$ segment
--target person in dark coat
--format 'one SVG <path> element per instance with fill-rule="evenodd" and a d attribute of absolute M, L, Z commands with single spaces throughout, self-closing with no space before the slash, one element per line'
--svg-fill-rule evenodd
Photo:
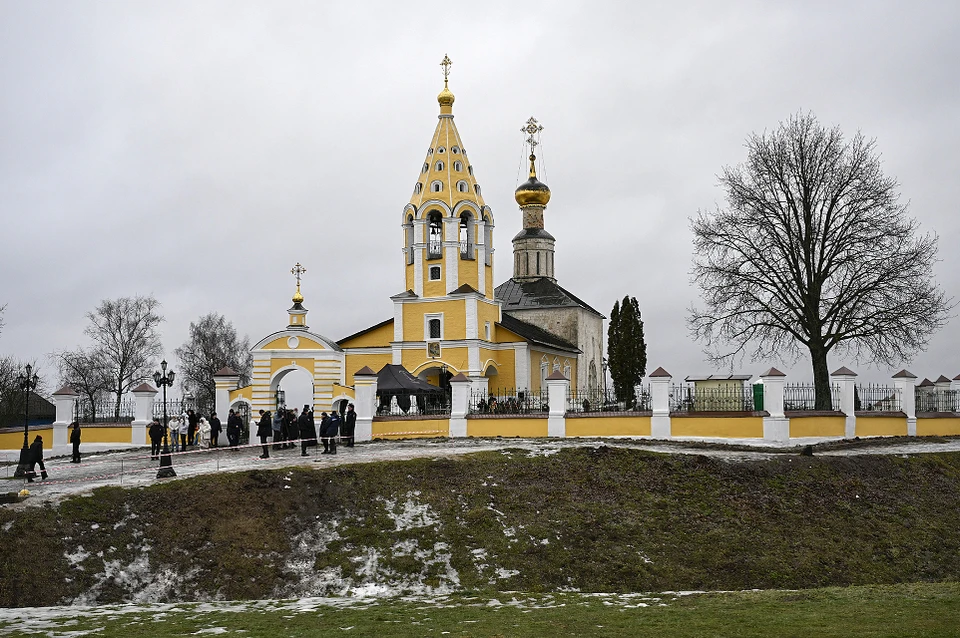
<path fill-rule="evenodd" d="M 151 458 L 155 459 L 159 458 L 164 434 L 164 428 L 157 419 L 154 419 L 151 424 L 149 430 L 149 435 L 151 442 Z"/>
<path fill-rule="evenodd" d="M 301 443 L 301 456 L 307 456 L 307 448 L 312 447 L 316 445 L 317 434 L 315 426 L 308 410 L 306 410 L 297 418 L 297 424 L 298 432 Z"/>
<path fill-rule="evenodd" d="M 320 434 L 323 442 L 324 450 L 321 454 L 336 454 L 336 437 L 339 431 L 340 420 L 339 415 L 335 412 L 328 416 L 326 412 L 322 412 L 321 427 L 320 425 L 321 433 Z"/>
<path fill-rule="evenodd" d="M 282 449 L 293 448 L 296 446 L 292 441 L 297 438 L 294 426 L 296 419 L 294 414 L 295 410 L 293 409 L 285 409 L 283 412 L 283 416 L 281 426 L 281 438 L 283 442 Z"/>
<path fill-rule="evenodd" d="M 45 469 L 43 458 L 43 444 L 41 435 L 37 435 L 34 441 L 29 448 L 29 469 L 25 476 L 31 484 L 36 476 L 35 468 L 39 464 L 42 479 L 46 479 L 48 475 Z"/>
<path fill-rule="evenodd" d="M 354 447 L 354 435 L 357 415 L 354 408 L 354 404 L 350 403 L 347 408 L 341 433 L 342 434 L 341 438 L 347 447 Z"/>
<path fill-rule="evenodd" d="M 222 430 L 222 425 L 221 421 L 217 416 L 217 412 L 212 412 L 209 419 L 210 427 L 210 447 L 219 447 L 219 436 Z"/>
<path fill-rule="evenodd" d="M 271 413 L 268 411 L 260 410 L 259 413 L 261 418 L 258 424 L 257 435 L 259 437 L 262 448 L 262 455 L 258 458 L 265 459 L 269 458 L 269 438 L 273 435 Z"/>
<path fill-rule="evenodd" d="M 81 441 L 81 429 L 77 420 L 72 423 L 72 428 L 70 436 L 70 441 L 72 445 L 72 463 L 80 463 L 81 460 L 79 448 Z"/>
<path fill-rule="evenodd" d="M 227 429 L 226 431 L 230 447 L 235 448 L 239 445 L 240 438 L 243 426 L 243 423 L 241 418 L 235 411 L 231 409 L 228 416 Z"/>
<path fill-rule="evenodd" d="M 188 425 L 188 444 L 192 446 L 198 444 L 199 417 L 192 408 L 187 411 Z"/>

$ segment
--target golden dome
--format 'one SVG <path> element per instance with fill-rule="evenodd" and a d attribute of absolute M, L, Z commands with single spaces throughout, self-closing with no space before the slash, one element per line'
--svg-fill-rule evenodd
<path fill-rule="evenodd" d="M 445 85 L 443 90 L 439 93 L 437 98 L 439 103 L 441 107 L 451 108 L 455 100 L 455 96 L 449 89 L 445 80 Z"/>
<path fill-rule="evenodd" d="M 532 153 L 529 158 L 531 163 L 529 179 L 518 187 L 515 192 L 515 199 L 520 206 L 533 205 L 546 206 L 550 200 L 551 194 L 549 187 L 537 179 L 534 162 L 536 158 Z"/>
<path fill-rule="evenodd" d="M 297 289 L 291 300 L 296 304 L 304 302 L 304 298 L 300 292 L 299 287 L 299 285 Z"/>

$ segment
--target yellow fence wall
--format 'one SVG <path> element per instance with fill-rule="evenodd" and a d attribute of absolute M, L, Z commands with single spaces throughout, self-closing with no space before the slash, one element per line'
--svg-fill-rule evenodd
<path fill-rule="evenodd" d="M 845 434 L 845 423 L 846 421 L 844 416 L 813 416 L 809 417 L 791 417 L 789 424 L 790 429 L 789 434 L 791 438 L 819 437 L 843 437 Z"/>
<path fill-rule="evenodd" d="M 624 436 L 651 436 L 651 416 L 641 416 L 619 417 L 583 417 L 566 419 L 566 436 L 571 437 Z"/>
<path fill-rule="evenodd" d="M 855 432 L 857 437 L 876 436 L 907 436 L 907 421 L 905 417 L 868 417 L 858 416 L 856 422 L 856 428 Z"/>
<path fill-rule="evenodd" d="M 677 437 L 741 438 L 763 438 L 763 417 L 750 417 L 671 417 L 671 435 Z"/>
<path fill-rule="evenodd" d="M 21 428 L 18 432 L 8 432 L 0 434 L 0 449 L 9 450 L 22 449 L 23 443 L 23 432 Z M 38 435 L 42 436 L 44 449 L 51 449 L 53 444 L 53 432 L 51 427 L 42 427 L 37 429 L 30 428 L 28 435 L 28 445 L 33 443 L 34 439 Z"/>
<path fill-rule="evenodd" d="M 467 419 L 467 437 L 546 437 L 548 433 L 547 418 L 480 418 L 480 419 Z"/>
<path fill-rule="evenodd" d="M 917 418 L 917 436 L 945 436 L 960 435 L 960 417 L 952 418 Z"/>
<path fill-rule="evenodd" d="M 375 420 L 372 424 L 372 435 L 373 439 L 384 438 L 433 438 L 449 436 L 449 421 L 445 419 L 434 419 L 430 420 L 391 420 L 379 421 Z"/>

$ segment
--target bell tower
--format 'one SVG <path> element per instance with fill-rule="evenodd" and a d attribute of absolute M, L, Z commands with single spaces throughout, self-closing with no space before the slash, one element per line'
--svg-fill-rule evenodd
<path fill-rule="evenodd" d="M 534 117 L 530 117 L 521 131 L 528 134 L 526 142 L 530 149 L 529 160 L 530 164 L 528 180 L 519 186 L 514 193 L 522 214 L 523 229 L 512 239 L 514 255 L 514 270 L 513 279 L 520 281 L 529 281 L 545 277 L 555 283 L 554 268 L 554 251 L 555 239 L 544 227 L 544 212 L 551 195 L 549 187 L 537 179 L 535 150 L 538 143 L 538 137 L 543 128 Z"/>
<path fill-rule="evenodd" d="M 409 202 L 404 208 L 402 223 L 406 289 L 421 298 L 441 298 L 467 285 L 488 299 L 493 299 L 493 216 L 491 208 L 486 205 L 462 140 L 455 124 L 452 110 L 455 98 L 449 87 L 449 76 L 452 63 L 446 55 L 442 62 L 444 86 L 437 98 L 440 107 L 439 120 L 429 145 Z"/>

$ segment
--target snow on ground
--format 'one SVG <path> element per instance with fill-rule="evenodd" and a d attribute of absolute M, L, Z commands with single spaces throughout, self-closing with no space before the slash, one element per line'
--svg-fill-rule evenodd
<path fill-rule="evenodd" d="M 733 449 L 719 445 L 707 446 L 691 443 L 662 442 L 646 439 L 613 438 L 605 439 L 455 439 L 380 441 L 359 444 L 352 448 L 341 447 L 339 454 L 320 456 L 313 447 L 308 457 L 301 457 L 299 449 L 271 450 L 270 459 L 259 459 L 260 445 L 252 445 L 233 450 L 224 448 L 192 451 L 171 455 L 178 479 L 218 472 L 257 469 L 275 469 L 294 466 L 320 467 L 344 464 L 405 460 L 422 457 L 441 458 L 486 451 L 524 450 L 530 455 L 549 455 L 565 448 L 587 447 L 594 448 L 603 446 L 634 449 L 660 453 L 701 455 L 733 462 L 769 459 L 783 454 L 796 455 L 798 450 L 785 451 L 771 448 L 763 442 L 746 440 L 726 441 L 728 445 L 751 445 L 754 449 Z M 66 457 L 51 458 L 47 464 L 50 479 L 27 484 L 9 478 L 6 489 L 11 492 L 26 486 L 31 496 L 21 503 L 5 505 L 16 508 L 52 501 L 68 495 L 89 494 L 95 487 L 112 486 L 138 487 L 175 479 L 156 479 L 159 461 L 151 459 L 147 448 L 128 449 L 85 455 L 82 464 L 71 464 Z M 841 456 L 873 454 L 910 454 L 960 451 L 960 439 L 935 442 L 919 440 L 904 443 L 901 439 L 896 443 L 817 451 L 818 455 Z M 419 516 L 422 521 L 423 513 L 408 501 L 392 505 L 391 514 L 398 525 L 405 525 Z M 10 477 L 15 467 L 8 466 L 4 470 Z"/>

